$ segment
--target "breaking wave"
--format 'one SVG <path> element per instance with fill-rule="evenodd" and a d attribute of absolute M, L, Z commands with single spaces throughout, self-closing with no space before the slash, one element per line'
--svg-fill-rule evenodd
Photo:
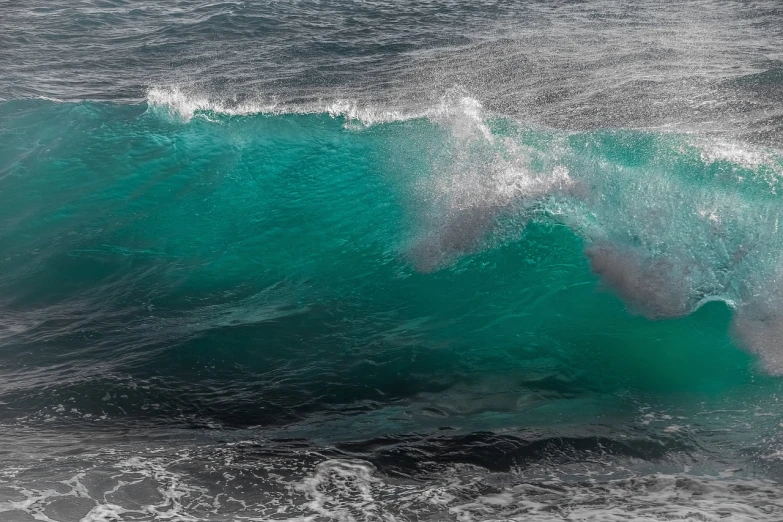
<path fill-rule="evenodd" d="M 366 174 L 354 183 L 366 183 L 368 173 L 381 172 L 371 181 L 388 185 L 405 217 L 382 241 L 384 252 L 395 251 L 418 271 L 428 273 L 451 266 L 461 259 L 517 241 L 531 222 L 565 226 L 583 241 L 584 256 L 602 284 L 621 297 L 631 311 L 652 319 L 685 316 L 709 301 L 723 301 L 734 310 L 732 329 L 740 344 L 759 356 L 768 372 L 783 374 L 783 259 L 781 190 L 783 186 L 783 155 L 772 149 L 705 136 L 622 129 L 600 129 L 575 134 L 527 126 L 522 122 L 489 113 L 461 87 L 446 92 L 435 106 L 417 113 L 358 106 L 344 101 L 300 106 L 260 101 L 216 101 L 175 88 L 151 88 L 134 128 L 118 127 L 114 139 L 125 139 L 121 133 L 145 133 L 144 140 L 183 139 L 182 146 L 205 161 L 227 166 L 228 173 L 266 167 L 244 161 L 255 153 L 270 162 L 299 161 L 289 153 L 318 142 L 330 150 L 315 161 L 341 161 Z M 83 125 L 87 118 L 111 118 L 119 109 L 97 103 L 55 104 L 43 102 L 7 102 L 6 107 L 21 103 L 26 107 L 17 118 L 49 113 L 71 119 L 69 125 Z M 350 228 L 355 212 L 339 208 L 319 232 L 330 238 Z M 325 197 L 341 200 L 342 182 L 325 180 Z M 282 194 L 297 195 L 303 188 L 291 185 Z M 217 139 L 224 144 L 194 149 Z M 89 141 L 76 150 L 89 151 Z M 354 241 L 347 249 L 363 248 Z M 300 201 L 312 195 L 302 191 Z M 11 163 L 11 172 L 22 163 Z M 177 116 L 172 121 L 160 114 Z"/>

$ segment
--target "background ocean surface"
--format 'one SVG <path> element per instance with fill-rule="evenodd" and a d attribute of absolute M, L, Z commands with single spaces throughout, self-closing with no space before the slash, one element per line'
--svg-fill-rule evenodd
<path fill-rule="evenodd" d="M 534 521 L 783 520 L 783 83 L 783 6 L 777 1 L 365 1 L 165 2 L 149 0 L 0 1 L 0 521 L 10 521 Z"/>

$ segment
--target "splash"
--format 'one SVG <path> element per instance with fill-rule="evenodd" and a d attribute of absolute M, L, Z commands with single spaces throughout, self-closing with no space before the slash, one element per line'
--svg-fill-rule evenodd
<path fill-rule="evenodd" d="M 604 285 L 620 296 L 632 311 L 652 319 L 685 316 L 709 301 L 723 301 L 736 310 L 733 330 L 740 343 L 761 357 L 767 372 L 783 374 L 783 332 L 780 317 L 783 303 L 778 266 L 782 266 L 783 234 L 779 227 L 783 212 L 779 194 L 783 185 L 781 152 L 756 146 L 678 135 L 655 135 L 638 131 L 604 131 L 576 134 L 533 134 L 517 123 L 485 114 L 480 103 L 468 97 L 452 97 L 436 120 L 448 137 L 432 155 L 432 175 L 418 183 L 415 195 L 421 203 L 419 214 L 420 231 L 407 252 L 416 268 L 427 273 L 455 263 L 462 255 L 484 250 L 514 239 L 532 221 L 549 221 L 567 226 L 583 239 L 587 260 Z"/>
<path fill-rule="evenodd" d="M 488 123 L 481 103 L 458 88 L 445 95 L 432 118 L 447 130 L 449 138 L 433 154 L 433 169 L 430 177 L 418 182 L 417 193 L 426 203 L 422 211 L 423 229 L 410 248 L 409 253 L 414 263 L 420 270 L 428 272 L 450 263 L 462 254 L 478 250 L 486 246 L 483 240 L 502 215 L 524 214 L 530 212 L 545 199 L 556 194 L 562 194 L 574 189 L 574 182 L 567 167 L 555 160 L 542 169 L 534 169 L 535 153 L 530 147 L 517 143 L 510 137 L 494 135 Z"/>

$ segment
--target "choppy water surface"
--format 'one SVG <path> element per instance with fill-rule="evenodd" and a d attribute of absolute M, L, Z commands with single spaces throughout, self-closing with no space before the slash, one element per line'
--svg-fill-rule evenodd
<path fill-rule="evenodd" d="M 0 401 L 0 521 L 471 520 L 781 520 L 783 325 L 783 12 L 776 2 L 515 2 L 280 2 L 234 3 L 119 1 L 0 4 Z"/>

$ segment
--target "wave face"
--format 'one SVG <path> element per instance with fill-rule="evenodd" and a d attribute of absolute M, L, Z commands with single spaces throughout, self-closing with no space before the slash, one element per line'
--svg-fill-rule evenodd
<path fill-rule="evenodd" d="M 783 391 L 783 11 L 776 1 L 611 2 L 339 1 L 236 2 L 87 0 L 75 3 L 9 0 L 0 6 L 0 317 L 0 520 L 65 522 L 194 521 L 636 520 L 783 520 L 783 420 L 778 403 Z"/>
<path fill-rule="evenodd" d="M 435 481 L 450 466 L 471 466 L 514 478 L 494 492 L 454 493 L 475 486 L 448 484 L 435 508 L 460 516 L 508 516 L 531 490 L 557 496 L 578 488 L 576 466 L 601 454 L 594 470 L 615 481 L 600 491 L 622 496 L 640 480 L 652 480 L 654 492 L 682 487 L 716 491 L 715 502 L 735 502 L 731 483 L 713 482 L 709 475 L 751 465 L 775 481 L 777 438 L 748 443 L 748 435 L 775 432 L 777 416 L 762 405 L 778 392 L 781 361 L 781 155 L 775 149 L 690 135 L 632 130 L 604 130 L 576 133 L 525 127 L 514 120 L 488 115 L 478 101 L 455 88 L 424 116 L 401 116 L 373 124 L 349 114 L 234 111 L 185 98 L 128 105 L 18 100 L 1 105 L 3 170 L 0 183 L 3 406 L 0 415 L 12 433 L 86 426 L 100 430 L 206 430 L 224 437 L 317 438 L 336 448 L 331 461 L 278 464 L 301 470 L 288 478 L 303 496 L 290 499 L 270 485 L 269 495 L 306 513 L 373 519 L 352 495 L 371 495 L 389 473 Z M 113 457 L 91 464 L 90 477 L 120 469 L 163 490 L 180 486 L 168 465 L 137 461 L 131 451 L 121 466 Z M 55 509 L 59 496 L 44 494 L 32 481 L 5 508 Z M 130 516 L 136 508 L 86 494 L 83 507 Z M 332 479 L 359 489 L 340 501 L 324 497 Z M 529 472 L 558 472 L 563 486 L 540 485 Z M 390 486 L 391 502 L 378 510 L 393 513 L 407 490 Z M 196 516 L 200 488 L 174 494 L 191 498 L 185 515 Z M 174 501 L 152 496 L 143 501 L 168 510 Z M 680 509 L 670 505 L 670 491 L 660 498 L 661 514 Z M 80 492 L 82 476 L 62 478 Z M 699 469 L 698 479 L 670 475 Z M 737 430 L 715 438 L 716 425 Z M 649 465 L 663 476 L 643 479 Z M 391 440 L 400 433 L 424 435 Z"/>

